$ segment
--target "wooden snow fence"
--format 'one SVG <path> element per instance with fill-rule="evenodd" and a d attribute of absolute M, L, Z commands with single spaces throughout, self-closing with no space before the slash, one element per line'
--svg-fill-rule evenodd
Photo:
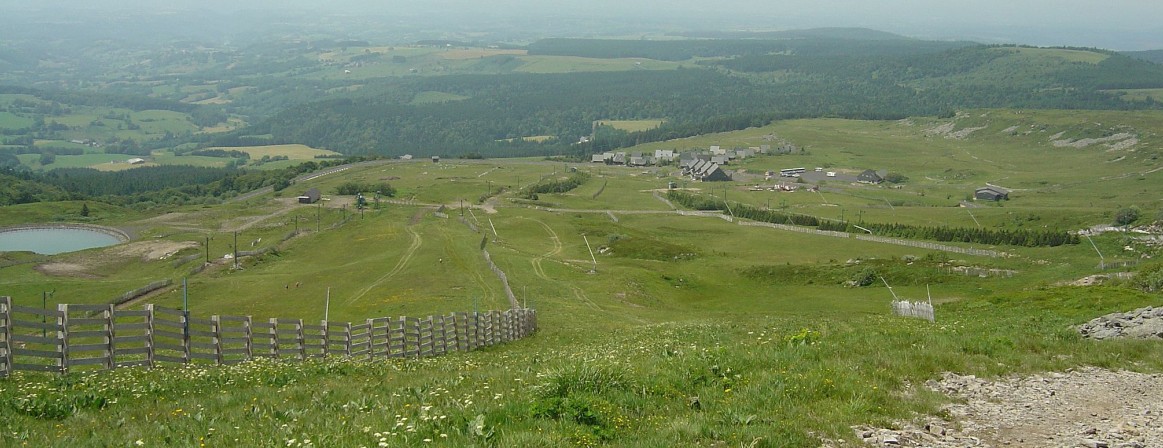
<path fill-rule="evenodd" d="M 235 364 L 259 357 L 301 360 L 334 356 L 373 358 L 409 358 L 439 356 L 454 351 L 470 351 L 527 337 L 536 330 L 536 311 L 531 309 L 517 308 L 501 311 L 458 313 L 420 318 L 402 316 L 367 319 L 363 322 L 306 322 L 301 319 L 278 319 L 258 320 L 248 316 L 192 316 L 183 311 L 147 305 L 142 310 L 120 310 L 111 305 L 81 305 L 61 304 L 54 310 L 13 306 L 9 297 L 0 297 L 0 378 L 17 371 L 34 371 L 63 373 L 133 366 L 153 367 L 166 364 Z"/>
<path fill-rule="evenodd" d="M 925 319 L 931 322 L 935 322 L 934 308 L 930 302 L 912 302 L 901 300 L 896 300 L 891 303 L 895 315 L 906 317 L 912 317 Z"/>

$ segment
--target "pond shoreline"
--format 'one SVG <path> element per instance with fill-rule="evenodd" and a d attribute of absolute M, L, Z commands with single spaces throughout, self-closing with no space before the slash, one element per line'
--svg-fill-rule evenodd
<path fill-rule="evenodd" d="M 111 236 L 119 240 L 119 244 L 133 240 L 128 233 L 120 229 L 109 227 L 89 224 L 73 223 L 46 223 L 44 224 L 27 224 L 3 227 L 0 227 L 0 233 L 28 230 L 53 230 L 60 229 L 83 230 L 98 232 Z"/>

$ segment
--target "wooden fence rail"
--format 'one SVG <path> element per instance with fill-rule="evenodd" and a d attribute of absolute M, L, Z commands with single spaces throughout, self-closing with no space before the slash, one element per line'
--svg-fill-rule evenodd
<path fill-rule="evenodd" d="M 536 311 L 531 309 L 517 308 L 501 311 L 458 313 L 420 318 L 400 316 L 368 319 L 361 323 L 321 321 L 317 324 L 299 319 L 280 319 L 256 320 L 249 316 L 212 316 L 208 318 L 192 316 L 183 311 L 147 305 L 141 310 L 120 310 L 111 305 L 82 305 L 60 304 L 56 310 L 13 306 L 9 297 L 0 297 L 0 378 L 17 371 L 68 372 L 135 366 L 153 367 L 165 364 L 234 364 L 261 357 L 302 360 L 332 356 L 375 358 L 409 358 L 439 356 L 452 351 L 469 351 L 526 337 L 536 330 Z"/>

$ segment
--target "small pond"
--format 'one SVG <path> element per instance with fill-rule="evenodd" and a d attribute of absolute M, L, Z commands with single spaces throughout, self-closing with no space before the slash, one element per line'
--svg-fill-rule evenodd
<path fill-rule="evenodd" d="M 111 233 L 92 229 L 57 227 L 46 227 L 44 228 L 26 228 L 7 230 L 0 230 L 0 252 L 7 251 L 28 251 L 45 255 L 51 255 L 113 245 L 121 243 L 123 239 Z"/>

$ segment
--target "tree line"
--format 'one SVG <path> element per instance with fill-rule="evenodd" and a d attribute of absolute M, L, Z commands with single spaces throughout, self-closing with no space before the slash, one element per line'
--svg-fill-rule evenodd
<path fill-rule="evenodd" d="M 788 213 L 702 195 L 698 195 L 672 190 L 667 193 L 667 198 L 673 202 L 697 210 L 713 210 L 731 213 L 735 217 L 770 223 L 814 227 L 820 230 L 863 234 L 869 232 L 879 236 L 952 242 L 1033 247 L 1054 247 L 1066 244 L 1079 244 L 1079 237 L 1066 231 L 1045 229 L 996 229 L 936 226 L 919 226 L 895 223 L 873 223 L 863 222 L 856 224 L 844 221 L 822 220 L 810 215 Z"/>
<path fill-rule="evenodd" d="M 556 178 L 544 179 L 536 183 L 531 184 L 521 189 L 519 196 L 526 199 L 537 200 L 539 194 L 552 193 L 562 193 L 570 191 L 580 186 L 590 179 L 591 176 L 586 172 L 578 171 L 565 178 Z"/>
<path fill-rule="evenodd" d="M 137 168 L 113 172 L 104 172 L 89 168 L 60 168 L 41 173 L 24 170 L 0 172 L 0 205 L 7 205 L 64 200 L 97 200 L 112 204 L 146 209 L 158 206 L 194 203 L 213 203 L 264 187 L 271 187 L 277 191 L 290 187 L 294 178 L 298 175 L 334 166 L 368 160 L 360 157 L 342 159 L 311 161 L 279 170 L 252 170 L 229 168 L 199 167 L 183 165 L 166 165 Z"/>

